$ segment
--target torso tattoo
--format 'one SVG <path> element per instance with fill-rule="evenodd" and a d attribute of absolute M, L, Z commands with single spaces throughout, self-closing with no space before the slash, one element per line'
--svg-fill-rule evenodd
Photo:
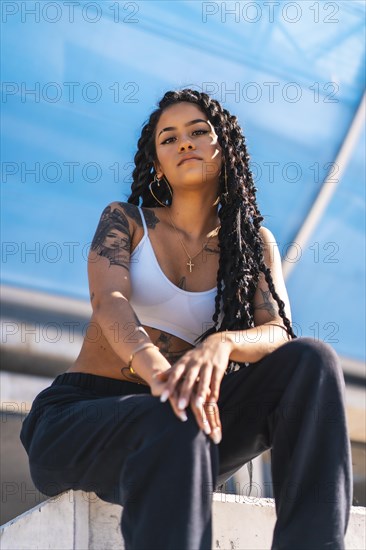
<path fill-rule="evenodd" d="M 163 354 L 170 364 L 172 364 L 178 360 L 182 355 L 193 346 L 189 345 L 182 350 L 177 351 L 171 350 L 174 343 L 174 336 L 168 333 L 161 331 L 159 336 L 155 342 L 155 343 L 159 348 L 161 353 Z"/>

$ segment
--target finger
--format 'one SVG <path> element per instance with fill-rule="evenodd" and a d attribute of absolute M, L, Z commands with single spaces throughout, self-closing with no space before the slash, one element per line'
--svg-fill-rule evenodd
<path fill-rule="evenodd" d="M 210 398 L 207 398 L 205 402 L 204 402 L 202 406 L 202 410 L 206 416 L 208 422 L 212 430 L 216 428 L 217 427 L 215 410 L 216 406 L 216 402 Z"/>
<path fill-rule="evenodd" d="M 203 407 L 205 411 L 207 419 L 209 423 L 211 430 L 211 437 L 214 443 L 218 444 L 221 440 L 222 434 L 222 430 L 218 406 L 216 401 L 210 396 L 204 404 Z"/>
<path fill-rule="evenodd" d="M 183 362 L 179 362 L 175 364 L 174 368 L 170 369 L 170 374 L 166 384 L 166 388 L 162 395 L 166 399 L 169 395 L 169 397 L 173 395 L 176 388 L 177 384 L 183 373 L 185 369 L 185 363 Z"/>
<path fill-rule="evenodd" d="M 163 387 L 165 386 L 167 381 L 169 380 L 169 376 L 168 371 L 161 371 L 163 372 L 154 373 L 152 376 L 152 381 L 160 385 Z"/>
<path fill-rule="evenodd" d="M 190 401 L 192 392 L 197 380 L 198 374 L 200 371 L 200 365 L 196 364 L 195 366 L 189 364 L 189 370 L 186 370 L 181 378 L 182 382 L 178 389 L 178 408 L 182 410 L 187 407 L 187 406 Z"/>
<path fill-rule="evenodd" d="M 222 371 L 218 368 L 214 368 L 213 370 L 210 387 L 210 395 L 207 401 L 209 408 L 209 412 L 208 416 L 212 432 L 211 437 L 215 443 L 220 443 L 222 436 L 222 428 L 219 409 L 217 403 L 219 396 L 220 387 L 223 375 Z"/>
<path fill-rule="evenodd" d="M 222 438 L 222 428 L 219 413 L 219 409 L 216 402 L 216 405 L 214 409 L 214 418 L 215 416 L 214 422 L 216 427 L 212 429 L 211 437 L 213 441 L 215 444 L 219 444 Z"/>
<path fill-rule="evenodd" d="M 197 394 L 196 401 L 197 399 L 197 406 L 202 408 L 204 402 L 206 401 L 207 397 L 210 393 L 210 385 L 212 377 L 212 369 L 209 365 L 205 365 L 200 369 L 199 376 L 199 380 L 196 392 Z"/>
<path fill-rule="evenodd" d="M 152 390 L 152 394 L 156 396 L 160 396 L 161 402 L 165 402 L 169 395 L 165 395 L 166 385 L 169 378 L 169 370 L 163 371 L 152 374 L 152 382 L 151 386 Z"/>
<path fill-rule="evenodd" d="M 160 401 L 163 403 L 170 397 L 174 395 L 174 399 L 178 408 L 178 403 L 177 396 L 173 394 L 175 394 L 176 388 L 178 383 L 181 379 L 184 371 L 184 366 L 178 366 L 177 369 L 173 368 L 168 371 L 169 375 L 167 379 L 165 384 L 165 388 L 160 397 Z"/>
<path fill-rule="evenodd" d="M 178 393 L 174 392 L 173 393 L 169 398 L 173 411 L 176 415 L 182 422 L 187 421 L 188 417 L 187 416 L 186 411 L 182 410 L 179 409 L 177 405 L 177 394 Z"/>
<path fill-rule="evenodd" d="M 192 397 L 190 403 L 191 409 L 196 419 L 198 425 L 208 436 L 211 432 L 211 429 L 204 410 L 202 406 L 197 406 L 196 401 L 196 397 L 194 393 L 193 392 Z"/>
<path fill-rule="evenodd" d="M 167 370 L 163 371 L 161 371 L 157 372 L 152 375 L 152 378 L 155 379 L 159 380 L 162 379 L 168 380 L 170 372 L 170 369 Z"/>
<path fill-rule="evenodd" d="M 223 373 L 218 368 L 214 368 L 212 374 L 210 386 L 211 396 L 216 402 L 218 401 L 221 382 L 223 377 Z"/>

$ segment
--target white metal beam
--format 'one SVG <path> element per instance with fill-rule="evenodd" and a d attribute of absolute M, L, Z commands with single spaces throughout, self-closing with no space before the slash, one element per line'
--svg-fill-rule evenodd
<path fill-rule="evenodd" d="M 366 102 L 366 92 L 365 92 L 349 128 L 346 136 L 341 146 L 334 162 L 338 169 L 337 175 L 338 179 L 334 178 L 331 170 L 325 179 L 315 200 L 299 231 L 290 245 L 287 249 L 287 253 L 282 262 L 282 268 L 285 280 L 288 278 L 296 263 L 287 261 L 285 257 L 292 258 L 298 254 L 299 245 L 302 250 L 306 245 L 317 225 L 322 215 L 327 207 L 348 164 L 365 120 Z"/>

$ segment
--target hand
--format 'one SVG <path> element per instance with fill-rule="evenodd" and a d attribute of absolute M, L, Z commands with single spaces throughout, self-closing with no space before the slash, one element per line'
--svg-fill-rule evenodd
<path fill-rule="evenodd" d="M 172 369 L 168 369 L 163 371 L 153 374 L 149 383 L 149 385 L 151 390 L 151 394 L 154 396 L 161 396 L 163 392 L 166 388 L 166 382 L 167 382 L 169 378 L 168 373 Z"/>
<path fill-rule="evenodd" d="M 165 383 L 168 379 L 165 373 L 171 370 L 171 365 L 158 349 L 149 347 L 142 350 L 134 357 L 133 366 L 136 375 L 146 383 L 150 388 L 153 396 L 160 396 L 165 388 Z"/>
<path fill-rule="evenodd" d="M 189 403 L 199 425 L 208 434 L 208 427 L 211 431 L 210 435 L 214 442 L 218 444 L 221 439 L 221 423 L 217 403 L 221 381 L 224 375 L 232 349 L 232 343 L 228 340 L 223 341 L 221 332 L 210 336 L 203 342 L 187 352 L 164 374 L 167 379 L 165 383 L 166 388 L 161 395 L 161 400 L 164 401 L 169 397 L 173 410 L 177 416 L 183 420 L 184 410 Z"/>

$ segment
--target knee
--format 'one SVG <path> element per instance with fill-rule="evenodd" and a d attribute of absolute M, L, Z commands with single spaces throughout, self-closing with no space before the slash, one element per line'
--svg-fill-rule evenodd
<path fill-rule="evenodd" d="M 329 361 L 329 362 L 338 363 L 339 359 L 337 354 L 331 346 L 325 342 L 321 340 L 317 340 L 310 337 L 299 337 L 291 341 L 291 344 L 302 352 L 317 358 Z"/>
<path fill-rule="evenodd" d="M 323 341 L 314 339 L 310 337 L 300 337 L 293 340 L 290 343 L 295 351 L 299 354 L 299 359 L 306 369 L 309 375 L 312 371 L 318 378 L 322 379 L 325 377 L 335 378 L 344 385 L 344 380 L 343 373 L 339 357 L 335 351 L 330 345 Z"/>

